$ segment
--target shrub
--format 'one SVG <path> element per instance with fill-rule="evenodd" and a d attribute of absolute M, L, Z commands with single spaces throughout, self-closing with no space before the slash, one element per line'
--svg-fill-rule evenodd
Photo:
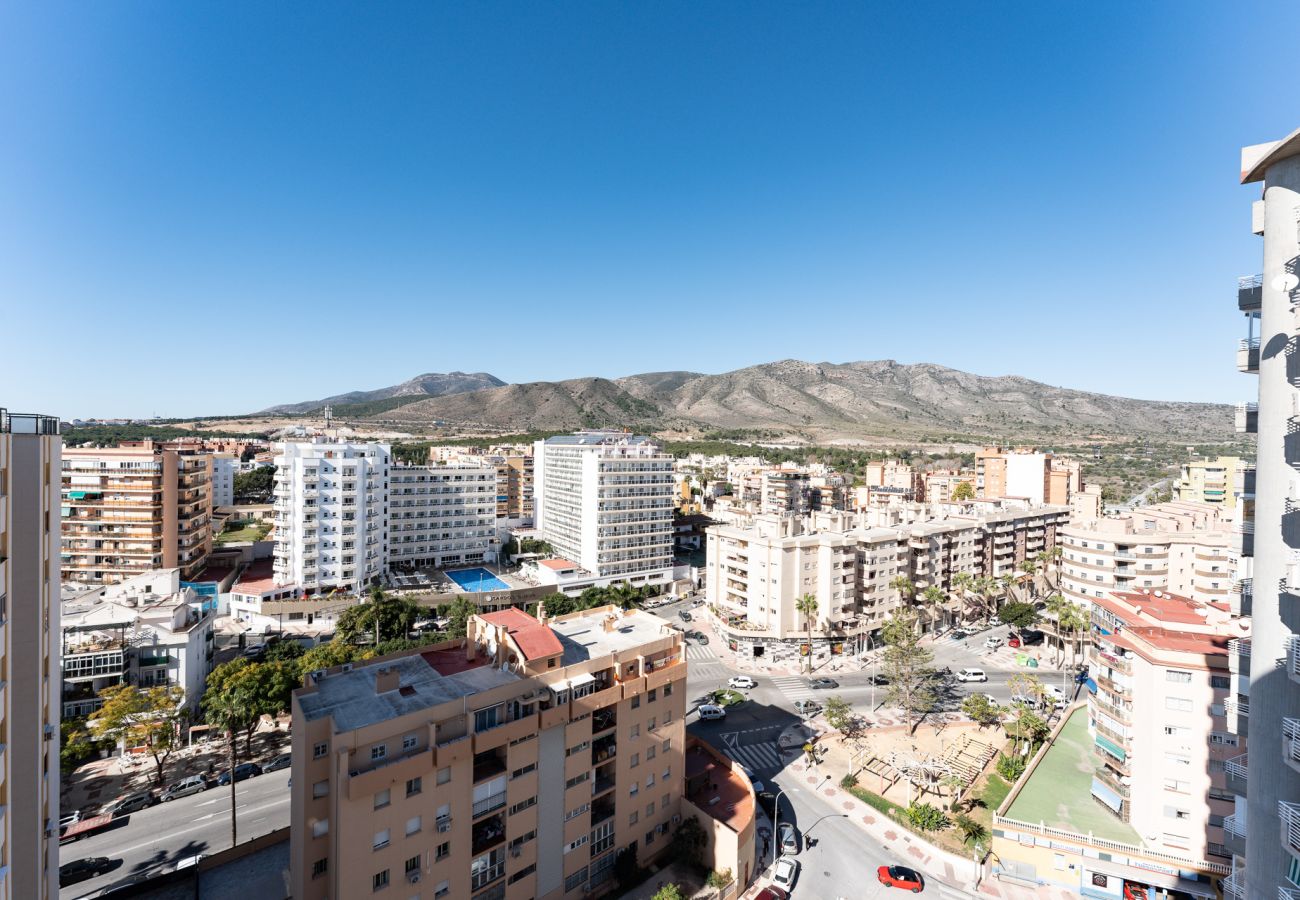
<path fill-rule="evenodd" d="M 723 888 L 730 884 L 733 880 L 731 869 L 724 869 L 710 872 L 706 880 L 707 886 L 712 888 L 719 889 Z"/>
<path fill-rule="evenodd" d="M 852 773 L 848 773 L 841 779 L 840 784 L 841 788 L 848 790 L 858 785 L 858 779 L 856 775 Z"/>
<path fill-rule="evenodd" d="M 1019 757 L 1011 757 L 1001 753 L 996 764 L 996 769 L 999 774 L 1008 781 L 1014 783 L 1024 773 L 1026 766 L 1024 759 Z"/>
<path fill-rule="evenodd" d="M 928 803 L 913 803 L 906 811 L 907 818 L 914 827 L 922 831 L 935 831 L 943 829 L 949 825 L 949 821 L 942 810 Z"/>

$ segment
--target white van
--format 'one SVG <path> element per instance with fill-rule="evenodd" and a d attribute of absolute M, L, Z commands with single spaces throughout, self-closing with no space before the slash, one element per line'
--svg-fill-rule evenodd
<path fill-rule="evenodd" d="M 963 668 L 956 673 L 956 677 L 959 682 L 987 682 L 988 678 L 984 670 L 976 668 Z"/>
<path fill-rule="evenodd" d="M 698 707 L 699 720 L 720 720 L 726 718 L 726 711 L 723 707 L 712 704 L 705 704 Z"/>

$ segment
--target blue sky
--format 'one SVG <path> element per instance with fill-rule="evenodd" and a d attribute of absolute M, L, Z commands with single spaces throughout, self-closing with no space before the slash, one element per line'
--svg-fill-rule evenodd
<path fill-rule="evenodd" d="M 0 405 L 68 416 L 220 414 L 389 384 L 425 371 L 488 371 L 510 382 L 677 369 L 716 372 L 788 357 L 819 361 L 894 358 L 1145 398 L 1230 401 L 1254 395 L 1255 383 L 1235 371 L 1233 349 L 1246 328 L 1235 309 L 1235 277 L 1258 270 L 1260 245 L 1247 226 L 1256 188 L 1237 185 L 1239 146 L 1280 138 L 1300 124 L 1293 57 L 1267 44 L 1300 28 L 1300 4 L 1120 3 L 609 3 L 171 4 L 3 4 L 0 16 L 0 334 Z"/>

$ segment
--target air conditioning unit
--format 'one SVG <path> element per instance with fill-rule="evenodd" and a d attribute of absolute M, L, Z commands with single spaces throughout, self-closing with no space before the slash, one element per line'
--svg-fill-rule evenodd
<path fill-rule="evenodd" d="M 413 883 L 418 883 L 420 880 L 420 874 L 421 874 L 419 870 L 413 870 L 407 873 L 408 882 Z"/>
<path fill-rule="evenodd" d="M 327 670 L 323 669 L 317 669 L 310 672 L 310 677 L 313 683 L 317 682 L 326 677 Z"/>

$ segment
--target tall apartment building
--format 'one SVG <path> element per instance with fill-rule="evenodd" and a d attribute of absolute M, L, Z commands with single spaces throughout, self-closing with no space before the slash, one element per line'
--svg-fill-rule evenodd
<path fill-rule="evenodd" d="M 511 454 L 499 458 L 496 464 L 497 478 L 497 517 L 515 520 L 532 520 L 534 515 L 533 493 L 534 489 L 534 465 L 532 456 L 525 454 Z"/>
<path fill-rule="evenodd" d="M 611 890 L 614 861 L 620 850 L 635 845 L 642 865 L 667 850 L 683 805 L 686 669 L 680 635 L 651 614 L 605 607 L 540 622 L 516 609 L 470 617 L 465 640 L 313 674 L 293 698 L 293 764 L 291 802 L 291 895 L 299 900 L 362 897 L 386 890 L 411 899 L 583 898 Z"/>
<path fill-rule="evenodd" d="M 1083 606 L 1114 591 L 1161 590 L 1207 602 L 1219 602 L 1239 608 L 1240 549 L 1233 525 L 1222 517 L 1219 507 L 1200 503 L 1174 501 L 1066 526 L 1061 531 L 1061 593 Z"/>
<path fill-rule="evenodd" d="M 1245 467 L 1243 461 L 1237 457 L 1221 457 L 1214 459 L 1195 460 L 1182 464 L 1179 478 L 1173 489 L 1174 499 L 1204 503 L 1235 509 L 1238 493 L 1235 489 L 1237 479 Z"/>
<path fill-rule="evenodd" d="M 1067 505 L 1074 492 L 1082 489 L 1081 466 L 1076 461 L 1059 458 L 1050 453 L 1024 449 L 1008 449 L 993 447 L 977 451 L 975 462 L 975 485 L 979 496 L 988 498 L 1017 497 L 1024 498 L 1035 504 Z"/>
<path fill-rule="evenodd" d="M 1150 849 L 1194 859 L 1232 858 L 1232 845 L 1240 849 L 1245 808 L 1239 810 L 1227 782 L 1226 763 L 1246 759 L 1245 737 L 1230 722 L 1238 697 L 1232 690 L 1230 655 L 1242 641 L 1249 645 L 1249 623 L 1220 608 L 1160 590 L 1136 592 L 1115 592 L 1091 601 L 1093 636 L 1088 661 L 1095 688 L 1088 696 L 1089 725 L 1097 763 L 1091 794 L 1121 820 L 1132 824 Z"/>
<path fill-rule="evenodd" d="M 673 530 L 674 482 L 673 459 L 649 438 L 618 432 L 590 431 L 538 441 L 534 450 L 535 483 L 534 506 L 536 529 L 557 552 L 605 582 L 660 583 L 671 580 L 673 563 Z"/>
<path fill-rule="evenodd" d="M 441 568 L 495 561 L 498 544 L 496 533 L 498 468 L 488 462 L 421 466 L 393 466 L 389 468 L 387 500 L 388 563 L 393 566 L 432 566 Z"/>
<path fill-rule="evenodd" d="M 54 900 L 59 894 L 59 863 L 58 830 L 60 793 L 58 685 L 60 609 L 58 516 L 61 444 L 58 418 L 39 415 L 17 415 L 0 408 L 0 686 L 0 729 L 4 744 L 0 762 L 0 900 Z"/>
<path fill-rule="evenodd" d="M 240 470 L 240 460 L 236 454 L 220 452 L 212 454 L 212 508 L 233 506 L 235 501 L 234 484 L 234 477 Z"/>
<path fill-rule="evenodd" d="M 62 603 L 61 712 L 65 718 L 86 717 L 103 706 L 98 692 L 108 687 L 129 682 L 140 687 L 175 686 L 184 689 L 187 708 L 196 709 L 212 667 L 215 651 L 213 629 L 216 610 L 206 606 L 194 589 L 182 586 L 178 569 L 146 573 L 103 588 L 93 588 Z"/>
<path fill-rule="evenodd" d="M 968 483 L 974 486 L 976 478 L 973 474 L 939 471 L 924 473 L 922 477 L 924 487 L 923 496 L 926 501 L 937 503 L 944 503 L 951 502 L 953 494 L 959 484 Z"/>
<path fill-rule="evenodd" d="M 211 455 L 193 446 L 160 444 L 144 440 L 110 448 L 65 448 L 62 455 L 62 577 L 64 581 L 101 584 L 112 583 L 155 569 L 180 568 L 184 580 L 194 580 L 204 569 L 212 545 L 211 522 Z"/>
<path fill-rule="evenodd" d="M 277 446 L 274 500 L 276 535 L 273 572 L 276 583 L 294 585 L 308 595 L 337 589 L 355 592 L 379 578 L 388 567 L 387 510 L 390 448 L 388 444 L 341 442 L 319 440 L 311 442 L 286 442 Z"/>
<path fill-rule="evenodd" d="M 1238 307 L 1247 317 L 1248 331 L 1238 350 L 1238 369 L 1258 374 L 1258 405 L 1238 407 L 1242 429 L 1258 433 L 1253 518 L 1242 519 L 1243 554 L 1253 555 L 1252 628 L 1249 713 L 1252 748 L 1248 761 L 1248 778 L 1239 783 L 1247 798 L 1247 836 L 1245 861 L 1223 885 L 1227 898 L 1300 897 L 1300 688 L 1300 622 L 1296 615 L 1300 598 L 1300 570 L 1295 566 L 1300 545 L 1294 522 L 1300 498 L 1296 469 L 1300 464 L 1300 383 L 1296 376 L 1297 308 L 1300 296 L 1295 260 L 1300 257 L 1300 129 L 1281 140 L 1242 149 L 1241 182 L 1262 184 L 1262 198 L 1252 206 L 1252 230 L 1263 237 L 1263 273 L 1238 285 Z"/>

